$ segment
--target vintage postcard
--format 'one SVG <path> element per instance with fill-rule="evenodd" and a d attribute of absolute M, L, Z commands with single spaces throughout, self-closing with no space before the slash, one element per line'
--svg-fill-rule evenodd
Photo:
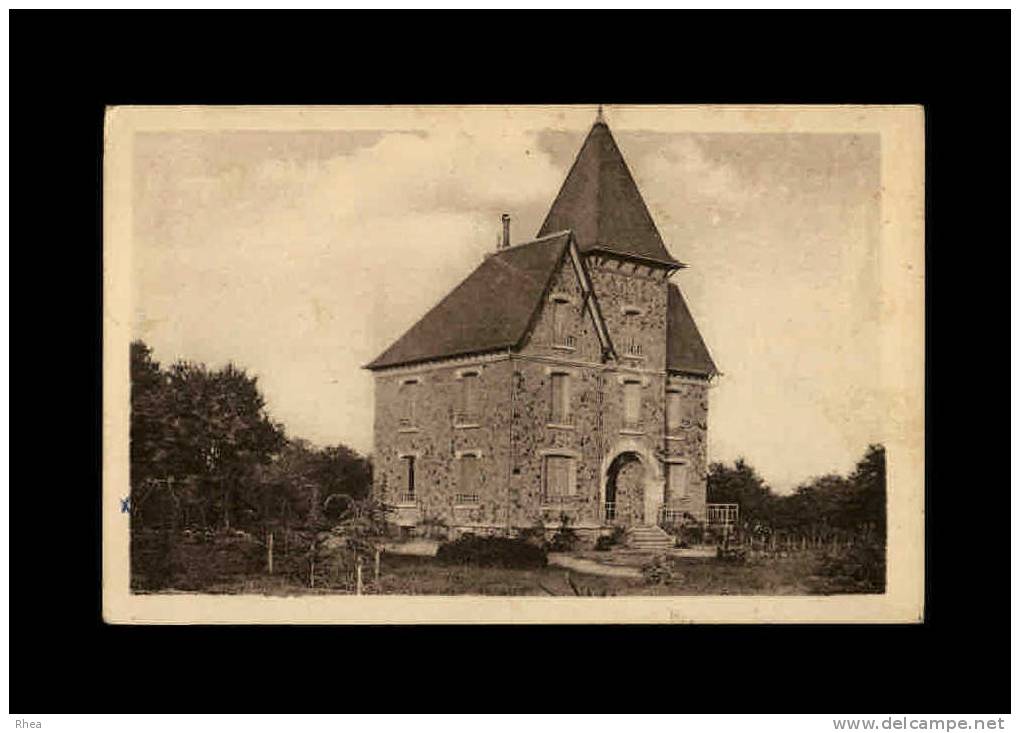
<path fill-rule="evenodd" d="M 924 614 L 924 116 L 921 107 L 814 106 L 589 106 L 356 107 L 118 107 L 107 112 L 104 169 L 104 618 L 110 623 L 545 623 L 920 622 Z"/>

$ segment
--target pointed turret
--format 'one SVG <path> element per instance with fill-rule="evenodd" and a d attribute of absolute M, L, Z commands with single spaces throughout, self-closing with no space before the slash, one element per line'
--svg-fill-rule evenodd
<path fill-rule="evenodd" d="M 622 155 L 603 117 L 600 105 L 597 118 L 582 146 L 539 232 L 539 236 L 568 229 L 573 230 L 580 252 L 603 251 L 649 260 L 673 268 L 683 267 L 668 252 Z"/>

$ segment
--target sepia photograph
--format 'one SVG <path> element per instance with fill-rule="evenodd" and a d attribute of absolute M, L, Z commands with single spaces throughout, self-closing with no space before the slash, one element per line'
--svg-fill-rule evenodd
<path fill-rule="evenodd" d="M 104 168 L 104 617 L 113 623 L 919 622 L 924 612 L 924 322 L 923 115 L 918 107 L 655 106 L 596 104 L 555 106 L 108 108 Z"/>

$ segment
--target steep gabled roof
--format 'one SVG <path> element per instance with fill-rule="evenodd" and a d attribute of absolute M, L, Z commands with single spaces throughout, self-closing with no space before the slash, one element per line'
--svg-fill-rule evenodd
<path fill-rule="evenodd" d="M 585 252 L 598 249 L 645 258 L 676 266 L 682 266 L 668 252 L 622 155 L 607 125 L 600 120 L 593 125 L 576 158 L 573 165 L 546 218 L 539 235 L 569 229 L 574 232 L 579 250 Z"/>
<path fill-rule="evenodd" d="M 667 343 L 667 369 L 701 376 L 710 377 L 719 373 L 711 357 L 678 286 L 670 282 L 668 286 Z"/>
<path fill-rule="evenodd" d="M 480 353 L 518 346 L 524 337 L 550 280 L 570 241 L 570 232 L 560 232 L 496 252 L 485 259 L 482 264 L 393 344 L 365 368 L 371 370 L 435 359 Z"/>

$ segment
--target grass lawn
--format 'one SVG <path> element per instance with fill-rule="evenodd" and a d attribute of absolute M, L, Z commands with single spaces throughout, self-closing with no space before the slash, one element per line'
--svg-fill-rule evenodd
<path fill-rule="evenodd" d="M 424 595 L 575 596 L 568 577 L 583 595 L 624 596 L 629 595 L 808 595 L 823 592 L 847 592 L 851 589 L 836 588 L 816 575 L 816 560 L 811 555 L 730 564 L 711 558 L 680 558 L 672 560 L 673 576 L 668 582 L 656 585 L 647 584 L 641 579 L 606 577 L 580 573 L 553 566 L 528 570 L 443 565 L 433 558 L 383 554 L 379 583 L 373 582 L 370 567 L 365 569 L 366 593 Z M 176 583 L 160 592 L 195 592 L 239 594 L 300 595 L 307 594 L 343 594 L 352 592 L 342 583 L 331 583 L 328 587 L 309 588 L 306 580 L 294 575 L 257 573 L 219 577 L 207 583 Z"/>

